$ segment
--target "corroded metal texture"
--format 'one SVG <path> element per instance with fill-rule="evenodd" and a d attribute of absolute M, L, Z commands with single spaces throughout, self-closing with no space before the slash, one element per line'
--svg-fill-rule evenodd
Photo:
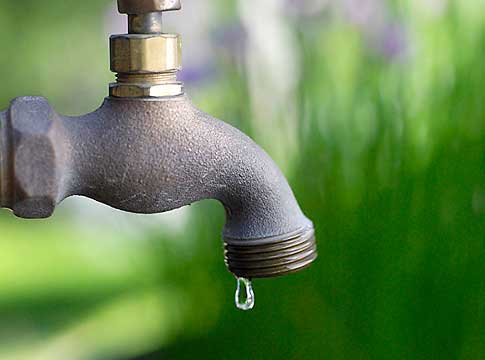
<path fill-rule="evenodd" d="M 67 197 L 75 195 L 85 196 L 122 210 L 138 213 L 156 213 L 168 211 L 205 199 L 218 199 L 224 206 L 228 215 L 223 234 L 228 268 L 238 276 L 252 278 L 282 275 L 305 268 L 316 258 L 313 225 L 302 213 L 286 180 L 269 156 L 248 137 L 236 129 L 196 109 L 185 95 L 156 100 L 107 98 L 99 110 L 82 117 L 65 117 L 55 114 L 45 99 L 38 97 L 27 97 L 14 100 L 9 110 L 0 114 L 0 172 L 1 206 L 12 209 L 17 216 L 28 218 L 42 218 L 50 216 L 58 203 Z"/>

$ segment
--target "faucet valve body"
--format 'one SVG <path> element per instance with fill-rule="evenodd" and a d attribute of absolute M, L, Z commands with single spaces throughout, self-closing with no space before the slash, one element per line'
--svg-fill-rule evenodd
<path fill-rule="evenodd" d="M 120 98 L 153 98 L 179 95 L 183 93 L 183 84 L 177 81 L 177 72 L 181 70 L 181 45 L 180 36 L 176 34 L 166 34 L 162 32 L 162 11 L 180 10 L 180 1 L 146 0 L 139 1 L 129 0 L 118 0 L 119 12 L 128 14 L 129 33 L 122 35 L 113 35 L 110 39 L 110 63 L 111 71 L 117 73 L 117 82 L 110 84 L 109 92 L 110 96 Z"/>
<path fill-rule="evenodd" d="M 180 36 L 161 32 L 161 11 L 180 9 L 180 0 L 118 0 L 120 12 L 129 14 L 130 34 L 111 36 L 111 70 L 117 73 L 117 82 L 110 85 L 110 95 L 97 111 L 78 117 L 68 117 L 57 114 L 43 97 L 24 97 L 13 100 L 9 109 L 0 113 L 0 207 L 10 209 L 20 218 L 45 218 L 51 216 L 58 204 L 70 196 L 84 196 L 124 211 L 143 214 L 167 212 L 205 199 L 215 199 L 224 205 L 227 219 L 223 233 L 226 266 L 235 276 L 249 279 L 285 275 L 308 267 L 317 257 L 313 224 L 302 212 L 286 179 L 271 158 L 248 137 L 235 128 L 202 112 L 193 105 L 175 76 L 181 67 Z"/>

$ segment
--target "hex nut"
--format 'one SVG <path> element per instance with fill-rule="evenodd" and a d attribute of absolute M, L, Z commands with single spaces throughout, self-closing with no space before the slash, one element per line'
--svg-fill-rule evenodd
<path fill-rule="evenodd" d="M 180 70 L 181 66 L 181 46 L 180 37 L 175 34 L 161 34 L 139 35 L 129 34 L 131 35 L 115 35 L 110 38 L 111 66 L 111 71 L 118 73 L 157 73 L 171 71 Z"/>
<path fill-rule="evenodd" d="M 13 163 L 13 180 L 14 192 L 12 209 L 15 215 L 24 218 L 46 218 L 52 214 L 57 203 L 57 194 L 59 187 L 58 168 L 64 155 L 58 153 L 56 146 L 55 121 L 56 115 L 45 99 L 37 97 L 16 98 L 11 105 L 9 113 L 13 137 L 12 149 Z"/>
<path fill-rule="evenodd" d="M 157 12 L 179 10 L 181 9 L 181 0 L 118 0 L 118 8 L 120 13 L 125 14 L 143 14 L 151 12 Z"/>
<path fill-rule="evenodd" d="M 180 95 L 184 93 L 183 87 L 182 83 L 178 82 L 172 82 L 174 83 L 160 84 L 132 84 L 116 83 L 110 84 L 110 96 L 120 98 L 156 98 L 174 96 Z"/>

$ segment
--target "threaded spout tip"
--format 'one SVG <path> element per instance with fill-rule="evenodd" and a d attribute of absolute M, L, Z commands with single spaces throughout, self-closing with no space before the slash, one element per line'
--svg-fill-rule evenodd
<path fill-rule="evenodd" d="M 250 240 L 240 240 L 225 238 L 225 261 L 229 271 L 237 276 L 250 279 L 255 278 L 275 277 L 297 272 L 306 268 L 317 258 L 317 252 L 315 239 L 315 235 L 313 227 L 308 227 L 286 235 L 269 238 Z"/>

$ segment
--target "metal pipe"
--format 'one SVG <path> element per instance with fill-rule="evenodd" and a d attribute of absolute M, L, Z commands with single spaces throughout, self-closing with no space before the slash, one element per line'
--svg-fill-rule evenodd
<path fill-rule="evenodd" d="M 163 30 L 162 12 L 152 12 L 144 14 L 128 14 L 128 28 L 130 34 L 162 34 Z"/>
<path fill-rule="evenodd" d="M 55 113 L 44 98 L 36 97 L 19 98 L 13 101 L 8 112 L 3 114 L 1 144 L 12 143 L 12 152 L 4 152 L 2 147 L 2 177 L 13 185 L 9 188 L 2 187 L 5 201 L 2 206 L 11 208 L 17 216 L 25 218 L 42 218 L 50 216 L 59 202 L 72 195 L 85 196 L 122 210 L 137 213 L 156 213 L 168 211 L 205 199 L 218 199 L 226 208 L 227 220 L 223 234 L 226 249 L 225 258 L 229 270 L 240 277 L 252 278 L 276 276 L 297 271 L 309 265 L 317 257 L 312 223 L 303 215 L 286 180 L 269 156 L 248 137 L 233 127 L 202 112 L 194 107 L 186 95 L 149 100 L 107 98 L 96 112 L 80 117 L 64 117 Z"/>

